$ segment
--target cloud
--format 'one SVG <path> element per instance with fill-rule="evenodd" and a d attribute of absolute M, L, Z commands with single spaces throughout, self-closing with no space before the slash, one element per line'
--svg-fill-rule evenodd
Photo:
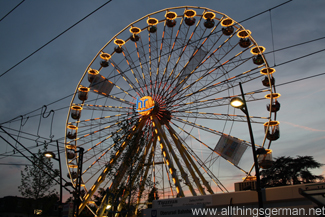
<path fill-rule="evenodd" d="M 281 123 L 285 123 L 295 127 L 304 129 L 309 131 L 318 132 L 325 132 L 325 130 L 318 129 L 314 129 L 309 127 L 297 125 L 289 122 L 283 121 L 281 121 Z"/>

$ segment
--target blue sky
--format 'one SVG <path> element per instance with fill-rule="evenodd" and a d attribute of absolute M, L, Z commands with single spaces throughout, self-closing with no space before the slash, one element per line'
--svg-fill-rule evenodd
<path fill-rule="evenodd" d="M 114 0 L 108 4 L 23 62 L 0 78 L 0 124 L 72 94 L 77 86 L 78 82 L 88 65 L 100 49 L 118 32 L 130 23 L 148 14 L 165 8 L 185 5 L 206 7 L 224 13 L 239 22 L 287 1 L 238 1 L 234 0 L 204 1 L 193 0 L 163 1 L 135 0 Z M 100 6 L 106 2 L 102 0 L 96 1 L 47 1 L 35 0 L 24 2 L 15 10 L 0 22 L 0 41 L 1 45 L 0 54 L 0 75 L 7 70 Z M 282 106 L 276 119 L 280 121 L 281 138 L 272 144 L 273 156 L 287 156 L 310 155 L 323 164 L 325 130 L 324 123 L 325 117 L 324 112 L 325 102 L 324 95 L 325 89 L 323 84 L 325 80 L 324 75 L 318 77 L 277 87 L 277 91 L 283 95 L 278 99 Z M 321 0 L 308 1 L 296 0 L 288 3 L 271 11 L 274 43 L 275 50 L 323 37 L 325 36 L 323 25 L 325 18 L 323 11 L 325 2 Z M 266 58 L 271 66 L 276 65 L 276 85 L 325 72 L 324 65 L 325 53 L 321 52 L 286 64 L 283 63 L 325 48 L 324 39 L 279 51 L 274 54 L 267 54 Z M 267 52 L 273 50 L 270 17 L 271 13 L 267 12 L 241 23 L 244 27 L 252 31 L 252 35 L 259 45 L 265 46 Z M 20 196 L 17 187 L 20 183 L 20 171 L 23 167 L 15 165 L 0 165 L 2 178 L 0 182 L 2 190 L 0 196 L 13 195 Z M 48 106 L 46 113 L 52 110 L 56 110 L 52 125 L 53 139 L 63 138 L 66 119 L 71 96 Z M 22 130 L 49 139 L 52 114 L 48 118 L 39 120 L 40 109 L 28 116 L 31 116 Z M 219 178 L 228 186 L 232 186 L 234 181 L 240 181 L 242 174 L 232 168 L 218 171 Z M 21 0 L 2 1 L 0 3 L 0 17 L 2 17 L 18 4 Z M 0 157 L 0 163 L 24 164 L 28 162 L 22 157 Z M 0 154 L 7 155 L 12 154 L 12 148 L 0 140 Z M 20 130 L 20 120 L 3 126 Z M 44 139 L 40 138 L 36 141 L 30 141 L 26 143 L 26 147 L 34 147 L 37 142 L 41 143 Z M 216 163 L 221 168 L 228 168 L 227 162 L 221 160 Z M 325 174 L 323 168 L 314 172 L 318 174 Z M 32 152 L 37 152 L 37 148 L 31 148 Z M 241 161 L 249 160 L 247 155 Z M 244 86 L 244 90 L 251 89 Z M 260 134 L 254 137 L 261 138 Z M 22 143 L 27 141 L 21 138 Z M 49 148 L 55 150 L 55 146 Z"/>

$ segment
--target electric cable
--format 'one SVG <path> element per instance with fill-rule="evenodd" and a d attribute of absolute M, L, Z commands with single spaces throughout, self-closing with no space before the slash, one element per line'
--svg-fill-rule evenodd
<path fill-rule="evenodd" d="M 1 77 L 19 65 L 29 58 L 42 49 L 55 40 L 68 31 L 90 16 L 91 15 L 103 7 L 107 4 L 111 2 L 113 0 L 110 0 L 108 1 L 93 11 L 77 22 L 68 28 L 52 39 L 32 53 L 26 57 L 10 68 L 0 75 L 0 77 Z"/>
<path fill-rule="evenodd" d="M 0 22 L 11 13 L 19 6 L 26 0 L 23 0 L 11 10 L 3 17 L 0 19 Z"/>

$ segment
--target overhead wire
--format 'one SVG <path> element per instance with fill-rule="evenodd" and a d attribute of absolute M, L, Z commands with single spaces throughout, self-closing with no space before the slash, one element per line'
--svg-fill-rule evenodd
<path fill-rule="evenodd" d="M 325 37 L 321 37 L 314 39 L 296 44 L 281 48 L 271 51 L 263 53 L 265 54 L 270 54 L 291 48 L 303 45 L 321 40 L 325 39 Z M 35 109 L 29 112 L 11 119 L 7 121 L 0 123 L 0 125 L 2 125 L 11 122 L 18 121 L 18 120 L 21 116 L 26 117 L 26 116 L 35 112 L 43 108 L 43 105 L 42 107 Z M 280 66 L 299 59 L 313 55 L 324 51 L 324 49 L 317 51 L 291 60 L 286 61 L 274 66 Z M 68 98 L 74 95 L 73 94 L 73 93 L 58 99 L 52 102 L 45 105 L 45 106 L 49 106 Z M 70 106 L 66 106 L 56 109 L 53 110 L 56 111 L 57 111 L 65 109 L 69 107 Z M 35 114 L 37 115 L 29 116 L 30 118 L 39 116 L 39 114 Z"/>
<path fill-rule="evenodd" d="M 325 38 L 325 37 L 320 37 L 322 38 L 319 38 L 304 42 L 275 50 L 273 48 L 273 51 L 265 53 L 266 54 L 272 53 L 286 49 L 287 49 L 305 44 L 320 40 Z M 288 61 L 281 63 L 277 66 L 283 65 L 299 59 L 307 57 L 320 52 L 324 51 L 325 49 L 322 50 L 318 51 L 317 51 Z M 310 76 L 292 81 L 277 85 L 278 86 L 287 84 L 312 78 L 319 76 L 324 75 L 325 73 L 321 73 L 316 75 Z M 79 23 L 86 18 L 99 9 L 104 6 L 108 3 L 112 1 L 113 0 L 110 0 L 82 19 L 68 29 L 62 33 L 59 35 L 61 35 Z M 293 0 L 291 0 L 284 3 L 267 10 L 255 15 L 248 18 L 242 21 L 243 22 L 262 14 L 273 9 L 289 2 Z M 74 94 L 70 94 L 67 96 L 63 97 L 48 104 L 46 105 L 48 106 L 54 104 L 67 98 L 72 96 Z M 43 108 L 44 107 L 41 107 L 25 114 L 26 115 L 22 115 L 25 116 L 32 113 L 37 111 Z M 18 117 L 2 123 L 0 125 L 11 122 L 15 121 L 16 119 L 20 117 L 19 115 Z M 70 106 L 66 106 L 58 109 L 56 109 L 53 111 L 61 110 L 69 107 Z M 35 117 L 40 115 L 38 113 L 37 115 L 31 116 L 29 117 Z M 59 140 L 64 139 L 62 136 Z M 37 135 L 32 135 L 35 136 Z"/>
<path fill-rule="evenodd" d="M 96 12 L 103 7 L 112 1 L 113 0 L 110 0 L 108 1 L 93 11 L 77 22 L 68 28 L 52 39 L 36 50 L 23 59 L 13 66 L 0 75 L 0 77 L 1 77 L 19 65 L 29 58 L 42 49 L 58 38 L 71 29 L 87 18 L 91 15 Z"/>
<path fill-rule="evenodd" d="M 23 0 L 18 4 L 4 16 L 0 19 L 0 22 L 5 18 L 11 13 L 19 6 L 26 0 Z"/>
<path fill-rule="evenodd" d="M 309 76 L 302 78 L 278 84 L 275 86 L 280 86 L 288 84 L 309 79 L 323 75 L 325 75 L 325 73 L 320 73 L 316 75 Z M 318 51 L 310 53 L 306 55 L 289 60 L 282 63 L 279 63 L 276 67 L 292 62 L 309 56 L 325 51 L 325 49 L 323 49 Z M 312 40 L 287 47 L 275 50 L 273 51 L 275 52 L 286 49 L 290 48 L 304 44 L 316 41 L 322 39 L 324 39 L 325 37 L 320 37 L 322 38 L 314 39 Z M 61 100 L 57 100 L 47 105 L 50 105 L 60 101 Z M 59 110 L 70 107 L 68 106 L 66 107 L 64 107 L 53 111 L 55 111 Z M 31 117 L 36 117 L 41 115 L 39 114 L 32 116 L 28 116 Z M 56 140 L 63 140 L 64 138 L 63 136 Z M 74 94 L 69 94 L 71 95 L 62 98 L 60 99 L 64 99 Z M 29 135 L 37 137 L 37 135 L 34 135 L 29 133 Z M 37 111 L 42 108 L 40 108 L 38 109 L 32 111 L 34 112 Z M 17 118 L 15 118 L 11 120 L 12 121 L 17 120 Z M 10 121 L 8 121 L 1 124 L 0 125 L 10 122 Z M 50 140 L 48 138 L 42 137 L 42 139 L 46 139 Z M 28 133 L 22 131 L 21 133 L 25 133 L 28 134 Z M 26 114 L 29 114 L 33 112 L 31 112 L 30 112 Z M 5 127 L 5 128 L 9 129 L 6 127 Z M 268 52 L 271 53 L 273 52 Z"/>
<path fill-rule="evenodd" d="M 0 77 L 1 77 L 19 65 L 26 60 L 32 56 L 40 50 L 45 47 L 59 37 L 81 22 L 104 6 L 112 1 L 113 0 L 109 0 L 109 1 L 105 3 L 83 18 L 76 23 L 71 26 L 67 29 L 42 46 L 35 51 L 10 68 L 0 75 Z M 244 22 L 269 11 L 279 7 L 292 1 L 293 0 L 289 0 L 289 1 L 283 3 L 268 9 L 262 12 L 252 16 L 246 19 L 241 21 L 240 23 Z"/>

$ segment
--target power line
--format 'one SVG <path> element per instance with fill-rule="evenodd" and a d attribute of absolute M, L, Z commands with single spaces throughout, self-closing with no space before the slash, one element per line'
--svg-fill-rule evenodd
<path fill-rule="evenodd" d="M 32 166 L 32 164 L 26 164 L 12 163 L 0 163 L 0 165 L 8 165 L 21 166 Z"/>
<path fill-rule="evenodd" d="M 304 42 L 289 46 L 283 48 L 277 49 L 273 51 L 266 52 L 263 54 L 269 54 L 291 48 L 302 45 L 314 42 L 320 40 L 325 39 L 325 37 L 322 37 L 318 38 Z M 276 67 L 295 61 L 309 56 L 325 51 L 325 49 L 323 49 L 318 51 L 317 51 L 294 59 L 284 62 L 272 67 Z M 15 121 L 19 121 L 17 120 L 21 117 L 24 117 L 28 115 L 41 109 L 43 107 L 36 109 L 23 115 L 18 116 L 8 121 L 1 123 L 0 125 Z M 72 96 L 74 94 L 70 94 L 66 96 L 52 102 L 46 105 L 47 106 L 54 104 L 67 98 Z M 54 110 L 55 111 L 61 110 L 69 107 L 70 106 L 67 106 Z M 40 115 L 38 114 L 37 115 L 29 116 L 31 117 L 35 117 Z M 320 75 L 322 75 L 321 73 Z M 310 78 L 312 78 L 311 76 Z M 277 86 L 279 86 L 278 84 Z"/>
<path fill-rule="evenodd" d="M 68 31 L 84 20 L 97 11 L 103 7 L 107 4 L 111 2 L 113 0 L 109 0 L 109 1 L 105 3 L 98 8 L 93 11 L 89 14 L 77 22 L 61 33 L 45 44 L 29 55 L 13 66 L 0 75 L 0 77 L 1 77 L 16 67 L 29 58 L 42 49 L 55 40 Z"/>
<path fill-rule="evenodd" d="M 23 0 L 11 10 L 3 17 L 0 19 L 0 22 L 11 13 L 19 6 L 26 0 Z"/>

